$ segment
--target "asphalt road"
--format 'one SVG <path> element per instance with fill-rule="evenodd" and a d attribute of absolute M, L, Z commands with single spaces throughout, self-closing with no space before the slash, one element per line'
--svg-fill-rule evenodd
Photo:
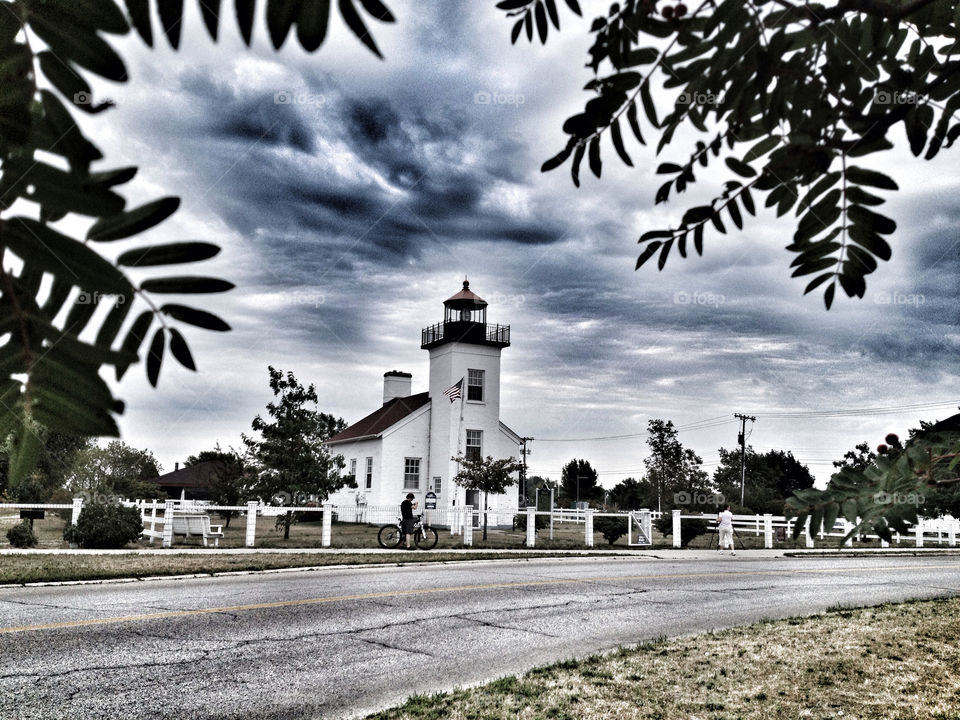
<path fill-rule="evenodd" d="M 352 718 L 402 701 L 407 695 L 476 683 L 567 657 L 581 656 L 662 636 L 686 634 L 773 618 L 814 613 L 830 607 L 960 594 L 960 558 L 951 556 L 852 558 L 752 558 L 745 554 L 702 559 L 574 558 L 315 570 L 186 580 L 153 580 L 134 583 L 0 589 L 0 719 L 75 718 Z"/>

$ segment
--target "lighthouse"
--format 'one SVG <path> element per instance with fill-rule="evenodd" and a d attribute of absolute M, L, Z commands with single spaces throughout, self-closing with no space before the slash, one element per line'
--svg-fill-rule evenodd
<path fill-rule="evenodd" d="M 501 380 L 501 354 L 511 343 L 510 326 L 487 322 L 488 303 L 470 289 L 469 280 L 464 280 L 461 290 L 443 302 L 442 320 L 421 330 L 421 348 L 429 353 L 429 369 L 427 391 L 413 394 L 414 374 L 394 369 L 384 374 L 383 406 L 349 426 L 327 442 L 333 452 L 344 455 L 348 473 L 355 478 L 357 488 L 344 488 L 329 498 L 334 504 L 395 505 L 409 491 L 421 502 L 432 492 L 439 510 L 467 505 L 479 508 L 484 503 L 478 492 L 465 490 L 452 482 L 458 470 L 454 456 L 506 458 L 519 456 L 521 438 L 500 420 Z M 517 511 L 517 490 L 511 489 L 505 493 L 486 499 L 491 510 L 501 514 Z"/>

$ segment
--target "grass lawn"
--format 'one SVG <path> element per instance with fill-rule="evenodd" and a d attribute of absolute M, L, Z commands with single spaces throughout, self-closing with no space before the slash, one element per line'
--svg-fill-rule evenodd
<path fill-rule="evenodd" d="M 369 716 L 369 720 L 707 720 L 804 718 L 850 720 L 926 718 L 944 720 L 960 718 L 960 645 L 955 640 L 960 634 L 960 598 L 885 605 L 872 608 L 832 611 L 813 617 L 769 622 L 692 637 L 658 641 L 604 655 L 542 667 L 519 677 L 506 677 L 474 689 L 410 698 L 403 706 Z"/>

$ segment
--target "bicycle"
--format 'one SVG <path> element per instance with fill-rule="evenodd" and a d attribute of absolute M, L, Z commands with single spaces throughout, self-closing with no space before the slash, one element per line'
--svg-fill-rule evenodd
<path fill-rule="evenodd" d="M 413 537 L 416 547 L 426 551 L 436 547 L 438 540 L 438 534 L 435 529 L 423 523 L 421 515 L 417 515 L 414 527 Z M 402 528 L 402 521 L 399 517 L 397 522 L 381 526 L 378 533 L 378 542 L 381 547 L 389 549 L 395 549 L 400 547 L 404 539 L 404 534 Z"/>

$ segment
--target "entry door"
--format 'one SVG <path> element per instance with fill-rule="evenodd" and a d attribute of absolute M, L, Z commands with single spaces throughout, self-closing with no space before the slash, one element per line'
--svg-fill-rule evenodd
<path fill-rule="evenodd" d="M 480 491 L 476 490 L 466 490 L 466 504 L 472 506 L 474 511 L 473 520 L 473 527 L 477 528 L 482 525 L 481 514 L 477 511 L 482 510 L 481 504 L 482 500 L 482 495 Z"/>

